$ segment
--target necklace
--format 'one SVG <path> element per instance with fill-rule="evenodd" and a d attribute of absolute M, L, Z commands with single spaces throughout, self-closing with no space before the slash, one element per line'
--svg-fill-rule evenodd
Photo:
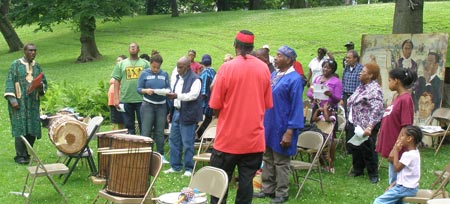
<path fill-rule="evenodd" d="M 132 68 L 135 68 L 135 66 L 139 60 L 140 59 L 132 60 L 130 58 L 130 62 L 132 66 Z M 134 62 L 135 63 L 132 62 L 133 60 Z"/>

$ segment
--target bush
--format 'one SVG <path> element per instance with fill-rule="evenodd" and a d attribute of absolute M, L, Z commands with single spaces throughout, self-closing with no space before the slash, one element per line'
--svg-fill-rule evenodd
<path fill-rule="evenodd" d="M 105 120 L 109 120 L 109 108 L 107 102 L 107 97 L 108 87 L 106 83 L 100 80 L 96 87 L 88 87 L 82 84 L 68 83 L 66 80 L 61 83 L 56 83 L 50 82 L 49 87 L 46 93 L 42 99 L 41 108 L 41 112 L 48 114 L 53 114 L 65 107 L 69 107 L 74 109 L 74 111 L 84 117 L 89 116 L 91 117 L 99 115 L 103 116 Z"/>

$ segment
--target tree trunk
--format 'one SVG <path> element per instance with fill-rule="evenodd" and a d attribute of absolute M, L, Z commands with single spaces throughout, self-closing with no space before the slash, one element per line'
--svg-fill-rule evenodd
<path fill-rule="evenodd" d="M 77 62 L 81 62 L 82 63 L 96 60 L 97 59 L 101 59 L 102 55 L 100 54 L 96 44 L 95 37 L 95 32 L 96 26 L 95 17 L 93 16 L 82 16 L 80 19 L 80 25 L 79 25 L 81 35 L 80 39 L 81 45 L 81 53 L 77 60 Z"/>
<path fill-rule="evenodd" d="M 177 17 L 179 16 L 177 2 L 176 0 L 172 0 L 170 1 L 171 3 L 172 17 Z"/>
<path fill-rule="evenodd" d="M 424 0 L 396 0 L 395 6 L 395 10 L 393 24 L 393 29 L 392 34 L 404 34 L 409 33 L 413 34 L 418 33 L 423 33 L 423 8 Z"/>
<path fill-rule="evenodd" d="M 147 0 L 146 5 L 146 14 L 149 15 L 153 15 L 154 13 L 155 2 L 156 3 L 154 0 Z"/>
<path fill-rule="evenodd" d="M 289 2 L 289 6 L 291 9 L 298 8 L 306 8 L 306 1 L 304 0 L 290 0 Z"/>
<path fill-rule="evenodd" d="M 230 9 L 230 5 L 228 1 L 229 0 L 217 0 L 216 3 L 216 4 L 218 11 L 229 11 Z"/>
<path fill-rule="evenodd" d="M 262 8 L 262 3 L 264 3 L 260 0 L 249 0 L 249 10 L 258 10 Z"/>
<path fill-rule="evenodd" d="M 0 31 L 2 34 L 9 47 L 9 52 L 13 52 L 21 50 L 23 46 L 23 44 L 12 25 L 7 16 L 9 11 L 9 0 L 2 0 L 0 10 Z"/>

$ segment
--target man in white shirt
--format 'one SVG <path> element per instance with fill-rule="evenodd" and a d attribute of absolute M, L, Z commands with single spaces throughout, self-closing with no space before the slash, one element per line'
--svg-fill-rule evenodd
<path fill-rule="evenodd" d="M 169 137 L 170 155 L 170 162 L 171 168 L 165 171 L 164 173 L 172 173 L 179 172 L 183 169 L 182 158 L 182 153 L 184 152 L 184 172 L 183 176 L 191 176 L 194 164 L 193 160 L 194 152 L 194 136 L 197 123 L 202 120 L 202 113 L 200 92 L 201 88 L 201 82 L 198 75 L 193 72 L 190 67 L 190 59 L 186 57 L 181 57 L 177 63 L 177 73 L 175 82 L 171 86 L 172 92 L 167 94 L 168 99 L 173 99 L 173 107 L 170 115 L 171 121 L 171 129 Z"/>

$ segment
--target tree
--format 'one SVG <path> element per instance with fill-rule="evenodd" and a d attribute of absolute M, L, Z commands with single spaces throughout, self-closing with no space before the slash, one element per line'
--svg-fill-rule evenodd
<path fill-rule="evenodd" d="M 294 8 L 306 8 L 306 1 L 304 0 L 289 0 L 289 8 L 293 9 Z"/>
<path fill-rule="evenodd" d="M 120 21 L 122 16 L 132 14 L 138 7 L 137 1 L 133 0 L 52 0 L 29 0 L 25 1 L 17 0 L 12 0 L 13 8 L 10 13 L 14 20 L 13 22 L 18 26 L 30 25 L 37 22 L 38 28 L 35 30 L 52 31 L 52 27 L 56 24 L 67 22 L 71 22 L 75 25 L 74 29 L 80 32 L 81 52 L 76 62 L 86 62 L 95 60 L 102 57 L 97 47 L 95 39 L 96 22 L 96 18 L 102 19 L 102 22 L 111 21 Z"/>
<path fill-rule="evenodd" d="M 0 31 L 2 34 L 9 47 L 9 52 L 14 52 L 20 50 L 23 46 L 23 44 L 12 25 L 8 17 L 9 9 L 9 0 L 2 0 L 0 3 L 1 4 L 0 9 Z"/>
<path fill-rule="evenodd" d="M 257 10 L 262 9 L 262 8 L 263 1 L 261 0 L 249 0 L 249 10 Z"/>
<path fill-rule="evenodd" d="M 175 0 L 170 0 L 171 4 L 172 15 L 170 16 L 174 17 L 178 17 L 179 16 L 178 9 L 177 1 Z"/>
<path fill-rule="evenodd" d="M 146 14 L 149 15 L 153 15 L 154 13 L 154 9 L 156 5 L 156 4 L 155 0 L 147 0 L 146 3 Z"/>
<path fill-rule="evenodd" d="M 423 33 L 423 8 L 424 0 L 396 0 L 395 6 L 395 10 L 393 24 L 393 29 L 392 34 L 416 33 Z"/>

